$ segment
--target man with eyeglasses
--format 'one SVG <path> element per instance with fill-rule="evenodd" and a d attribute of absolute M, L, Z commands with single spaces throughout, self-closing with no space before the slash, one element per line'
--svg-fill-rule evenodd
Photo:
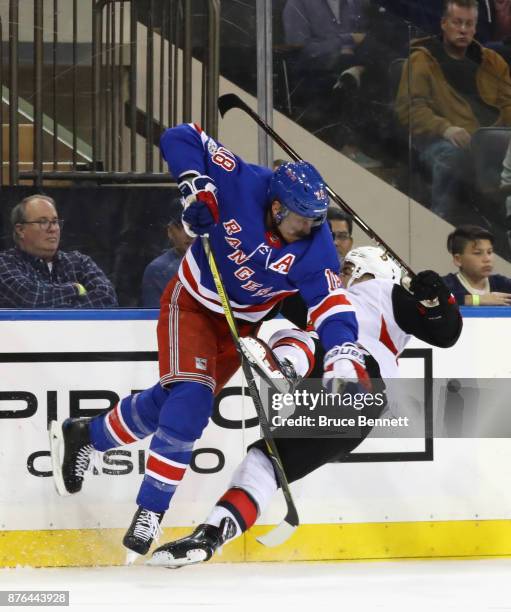
<path fill-rule="evenodd" d="M 478 0 L 446 0 L 441 21 L 442 36 L 424 38 L 414 41 L 409 60 L 404 65 L 396 103 L 397 114 L 404 127 L 411 130 L 414 138 L 414 146 L 418 149 L 420 160 L 432 178 L 432 211 L 444 218 L 451 216 L 460 198 L 462 187 L 470 186 L 470 147 L 472 135 L 480 128 L 496 125 L 511 126 L 511 82 L 508 65 L 502 57 L 494 51 L 483 47 L 474 39 L 478 18 Z"/>
<path fill-rule="evenodd" d="M 114 288 L 102 270 L 95 264 L 91 258 L 77 251 L 65 252 L 59 250 L 59 246 L 63 221 L 58 218 L 54 200 L 50 197 L 37 194 L 26 198 L 14 206 L 10 216 L 15 247 L 0 254 L 0 308 L 95 308 L 114 307 L 118 305 Z"/>
<path fill-rule="evenodd" d="M 327 218 L 331 228 L 335 246 L 337 251 L 341 267 L 345 256 L 353 248 L 353 239 L 352 235 L 353 225 L 353 220 L 351 216 L 343 211 L 335 209 L 329 208 Z"/>

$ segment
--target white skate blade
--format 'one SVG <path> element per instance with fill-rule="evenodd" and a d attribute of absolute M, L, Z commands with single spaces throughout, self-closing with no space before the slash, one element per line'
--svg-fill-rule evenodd
<path fill-rule="evenodd" d="M 131 550 L 127 550 L 125 562 L 125 565 L 128 566 L 133 565 L 135 562 L 140 556 L 137 552 Z"/>
<path fill-rule="evenodd" d="M 276 527 L 265 534 L 255 539 L 258 541 L 258 542 L 268 547 L 274 547 L 278 546 L 282 544 L 290 538 L 296 529 L 296 526 L 294 526 L 285 521 L 283 521 Z"/>
<path fill-rule="evenodd" d="M 186 557 L 177 559 L 168 551 L 155 551 L 150 559 L 146 561 L 146 565 L 158 567 L 166 567 L 171 569 L 199 563 L 205 561 L 207 556 L 206 552 L 200 549 L 193 549 L 186 552 Z"/>
<path fill-rule="evenodd" d="M 64 445 L 61 423 L 54 420 L 50 422 L 49 435 L 52 468 L 53 474 L 53 481 L 58 494 L 62 496 L 70 496 L 71 494 L 67 490 L 65 486 L 62 474 L 62 457 Z"/>

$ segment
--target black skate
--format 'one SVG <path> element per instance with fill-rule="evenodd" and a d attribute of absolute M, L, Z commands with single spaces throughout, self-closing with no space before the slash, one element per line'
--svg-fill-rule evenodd
<path fill-rule="evenodd" d="M 280 361 L 274 354 L 268 345 L 262 340 L 250 337 L 240 338 L 241 348 L 245 357 L 263 379 L 271 386 L 281 393 L 292 393 L 302 379 L 297 374 L 293 365 L 286 359 Z"/>
<path fill-rule="evenodd" d="M 152 557 L 145 563 L 148 565 L 175 568 L 207 561 L 212 557 L 216 550 L 222 546 L 226 541 L 235 535 L 236 529 L 233 520 L 226 516 L 221 522 L 219 527 L 207 524 L 202 524 L 197 527 L 193 533 L 186 537 L 166 544 L 156 549 L 153 553 Z"/>
<path fill-rule="evenodd" d="M 130 550 L 127 555 L 126 563 L 130 565 L 134 562 L 139 555 L 145 555 L 148 551 L 154 539 L 158 540 L 161 533 L 161 529 L 160 524 L 164 516 L 165 512 L 154 512 L 146 509 L 139 506 L 135 514 L 131 524 L 123 539 L 123 545 Z"/>
<path fill-rule="evenodd" d="M 68 418 L 61 425 L 56 421 L 51 421 L 49 431 L 51 455 L 54 482 L 58 493 L 63 496 L 71 495 L 80 491 L 82 487 L 85 472 L 89 469 L 91 458 L 95 451 L 91 443 L 89 432 L 89 424 L 91 419 L 87 418 L 79 419 Z"/>

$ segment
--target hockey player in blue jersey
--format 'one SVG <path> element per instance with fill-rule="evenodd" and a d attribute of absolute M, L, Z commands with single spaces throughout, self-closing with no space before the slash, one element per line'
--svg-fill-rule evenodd
<path fill-rule="evenodd" d="M 339 264 L 331 233 L 325 221 L 329 201 L 323 180 L 313 166 L 306 162 L 286 163 L 275 171 L 245 162 L 193 124 L 184 124 L 163 132 L 160 149 L 182 193 L 184 227 L 192 235 L 208 235 L 238 324 L 241 337 L 254 337 L 263 319 L 272 316 L 278 301 L 299 291 L 308 308 L 308 315 L 319 335 L 330 369 L 337 378 L 367 380 L 363 354 L 356 344 L 358 331 L 355 312 L 338 278 Z M 201 241 L 196 239 L 183 258 L 178 274 L 171 280 L 162 296 L 158 330 L 160 381 L 151 388 L 125 398 L 106 414 L 90 419 L 67 419 L 62 425 L 52 422 L 50 432 L 53 474 L 58 493 L 67 495 L 79 492 L 94 451 L 103 451 L 152 436 L 143 480 L 136 501 L 138 508 L 123 541 L 132 558 L 146 553 L 160 530 L 161 521 L 190 461 L 194 444 L 200 437 L 212 413 L 214 397 L 239 368 L 238 356 L 230 335 Z"/>

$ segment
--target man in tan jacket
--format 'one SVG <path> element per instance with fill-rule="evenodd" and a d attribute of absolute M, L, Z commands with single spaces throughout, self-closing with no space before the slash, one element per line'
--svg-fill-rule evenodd
<path fill-rule="evenodd" d="M 442 38 L 430 37 L 414 41 L 409 59 L 404 66 L 396 102 L 396 109 L 399 120 L 412 134 L 415 147 L 419 150 L 421 162 L 430 170 L 432 177 L 432 211 L 445 218 L 451 212 L 462 184 L 470 176 L 469 165 L 469 153 L 472 134 L 479 128 L 494 125 L 511 126 L 511 82 L 508 64 L 495 52 L 482 46 L 474 40 L 478 14 L 478 0 L 446 0 L 441 22 Z"/>

